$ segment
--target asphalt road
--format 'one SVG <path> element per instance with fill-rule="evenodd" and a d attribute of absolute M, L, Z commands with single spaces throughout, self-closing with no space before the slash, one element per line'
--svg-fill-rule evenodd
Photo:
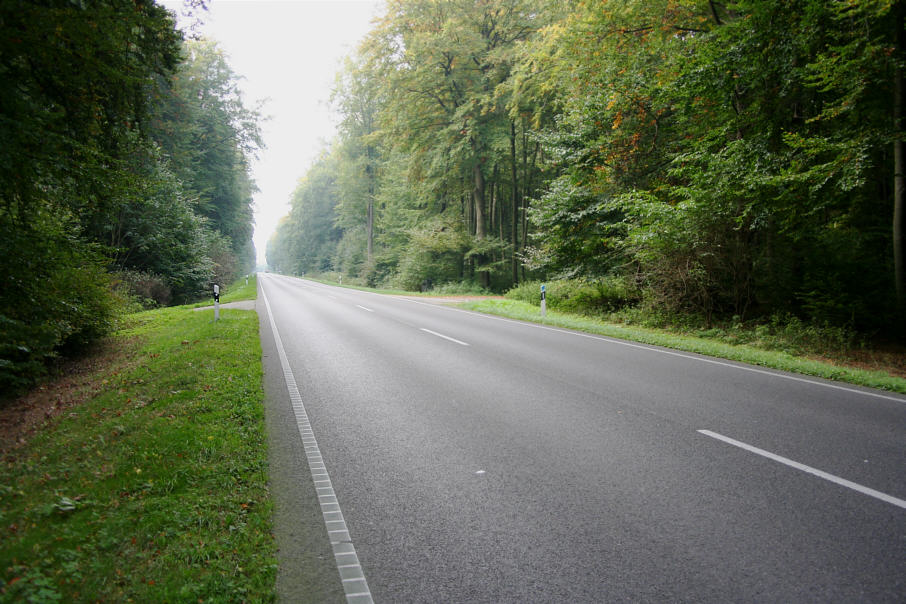
<path fill-rule="evenodd" d="M 260 275 L 259 309 L 271 406 L 283 409 L 279 439 L 300 440 L 300 429 L 288 430 L 290 403 L 271 327 L 275 325 L 318 447 L 349 534 L 329 535 L 330 526 L 319 525 L 309 546 L 327 578 L 332 539 L 353 545 L 375 602 L 901 602 L 906 600 L 906 399 L 895 395 L 794 376 L 699 356 L 484 316 L 418 300 L 372 294 L 273 275 Z M 307 466 L 297 470 L 293 496 L 299 500 L 301 523 L 317 519 L 318 492 Z M 353 592 L 333 565 L 331 597 Z M 300 445 L 278 440 L 271 447 L 293 447 L 297 464 L 306 464 Z"/>

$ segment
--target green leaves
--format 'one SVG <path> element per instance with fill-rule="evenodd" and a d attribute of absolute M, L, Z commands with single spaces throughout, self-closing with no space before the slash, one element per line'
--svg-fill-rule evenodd
<path fill-rule="evenodd" d="M 560 116 L 545 137 L 559 174 L 534 201 L 530 216 L 544 236 L 538 237 L 529 257 L 536 265 L 567 274 L 596 274 L 621 267 L 643 277 L 653 305 L 711 315 L 793 309 L 817 320 L 840 320 L 843 305 L 855 311 L 846 319 L 864 327 L 883 324 L 880 318 L 889 308 L 887 217 L 891 211 L 889 143 L 892 139 L 889 93 L 893 34 L 890 3 L 757 2 L 744 0 L 726 7 L 706 2 L 605 2 L 580 5 L 532 44 L 531 72 L 544 81 L 532 86 L 555 96 Z M 856 272 L 840 246 L 846 240 L 867 269 Z M 521 67 L 520 77 L 529 77 L 529 67 Z"/>
<path fill-rule="evenodd" d="M 253 264 L 250 159 L 260 144 L 256 113 L 243 107 L 233 75 L 220 52 L 210 43 L 193 42 L 182 65 L 181 38 L 167 10 L 151 2 L 114 0 L 85 3 L 59 0 L 41 3 L 0 3 L 0 207 L 0 252 L 6 260 L 0 270 L 3 286 L 0 296 L 0 387 L 25 386 L 42 372 L 44 362 L 63 351 L 75 351 L 108 332 L 118 310 L 107 270 L 130 271 L 162 280 L 180 302 L 206 290 L 211 280 L 232 281 L 237 271 Z"/>
<path fill-rule="evenodd" d="M 342 75 L 335 98 L 344 125 L 334 152 L 336 188 L 315 214 L 334 215 L 338 254 L 325 260 L 331 247 L 309 237 L 298 212 L 281 227 L 279 246 L 310 270 L 326 266 L 369 281 L 417 286 L 422 280 L 473 279 L 502 288 L 531 275 L 601 278 L 624 275 L 646 287 L 645 302 L 659 309 L 741 317 L 790 311 L 815 321 L 845 321 L 866 330 L 891 322 L 890 216 L 893 208 L 891 145 L 901 135 L 891 116 L 892 77 L 903 64 L 895 4 L 886 0 L 829 3 L 818 0 L 737 0 L 729 4 L 695 0 L 611 0 L 569 3 L 394 0 Z"/>

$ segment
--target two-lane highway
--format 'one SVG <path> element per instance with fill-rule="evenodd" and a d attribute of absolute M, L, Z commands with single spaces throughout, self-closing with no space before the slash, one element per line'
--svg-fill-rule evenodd
<path fill-rule="evenodd" d="M 320 500 L 325 529 L 348 600 L 386 602 L 903 601 L 906 596 L 906 401 L 900 396 L 798 377 L 698 356 L 486 316 L 412 299 L 379 295 L 273 275 L 261 275 L 259 300 L 267 374 L 289 380 L 283 405 L 295 403 L 308 495 Z"/>

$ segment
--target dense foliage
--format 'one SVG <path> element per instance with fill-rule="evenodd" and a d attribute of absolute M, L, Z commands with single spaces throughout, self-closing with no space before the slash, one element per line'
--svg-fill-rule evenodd
<path fill-rule="evenodd" d="M 891 333 L 906 299 L 902 240 L 904 183 L 902 141 L 904 2 L 889 0 L 733 0 L 600 0 L 563 3 L 538 0 L 393 0 L 338 80 L 334 101 L 342 121 L 340 135 L 314 172 L 333 183 L 322 198 L 307 183 L 268 248 L 268 263 L 288 273 L 332 269 L 367 282 L 407 287 L 465 279 L 499 290 L 532 278 L 620 279 L 641 293 L 632 300 L 662 311 L 741 319 L 791 313 L 809 321 Z"/>
<path fill-rule="evenodd" d="M 236 78 L 215 46 L 201 41 L 184 42 L 169 12 L 149 0 L 0 1 L 0 285 L 0 393 L 8 394 L 42 374 L 47 361 L 63 351 L 77 350 L 107 332 L 124 297 L 138 296 L 150 304 L 189 300 L 208 289 L 212 282 L 229 280 L 253 264 L 249 159 L 258 144 L 257 114 L 244 108 L 235 89 Z"/>

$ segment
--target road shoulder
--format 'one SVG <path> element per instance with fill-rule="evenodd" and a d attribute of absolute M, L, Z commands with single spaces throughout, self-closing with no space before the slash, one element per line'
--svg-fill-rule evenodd
<path fill-rule="evenodd" d="M 257 305 L 262 352 L 265 417 L 269 446 L 270 490 L 274 508 L 273 526 L 278 549 L 277 596 L 281 602 L 341 602 L 345 601 L 336 566 L 293 412 L 263 299 L 259 297 Z"/>

